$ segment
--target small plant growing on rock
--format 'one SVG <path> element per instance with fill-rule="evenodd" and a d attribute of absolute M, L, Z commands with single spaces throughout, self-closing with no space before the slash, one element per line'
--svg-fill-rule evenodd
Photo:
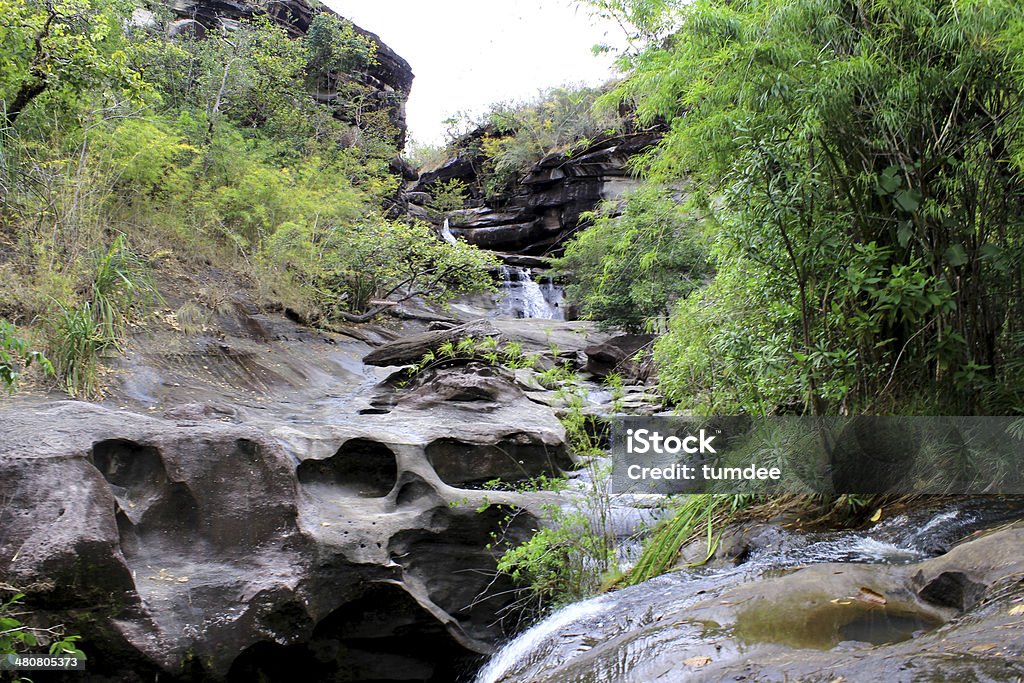
<path fill-rule="evenodd" d="M 455 342 L 450 340 L 441 344 L 436 348 L 424 354 L 416 364 L 407 369 L 405 379 L 399 384 L 400 388 L 416 376 L 428 370 L 455 362 L 482 362 L 492 366 L 503 367 L 510 369 L 534 368 L 539 360 L 539 355 L 526 354 L 518 342 L 510 342 L 502 346 L 497 337 L 489 336 L 480 338 L 465 337 Z"/>
<path fill-rule="evenodd" d="M 46 374 L 53 374 L 54 370 L 51 362 L 40 352 L 31 350 L 28 341 L 18 336 L 16 326 L 4 320 L 0 320 L 0 387 L 5 388 L 10 392 L 14 390 L 22 372 L 36 362 Z"/>
<path fill-rule="evenodd" d="M 77 647 L 80 636 L 66 634 L 63 625 L 44 628 L 34 627 L 22 622 L 26 613 L 20 609 L 25 593 L 15 592 L 11 586 L 0 585 L 0 590 L 12 595 L 0 604 L 0 657 L 29 652 L 40 647 L 48 647 L 47 652 L 51 655 L 86 660 L 86 655 Z M 18 683 L 31 683 L 30 679 L 22 678 L 15 675 L 13 682 Z"/>

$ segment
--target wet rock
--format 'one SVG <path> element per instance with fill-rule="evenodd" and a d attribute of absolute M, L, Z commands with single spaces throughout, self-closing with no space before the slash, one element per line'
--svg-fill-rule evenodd
<path fill-rule="evenodd" d="M 499 252 L 495 252 L 495 255 L 505 264 L 509 266 L 543 270 L 549 269 L 551 265 L 549 257 L 524 255 L 518 254 L 511 254 Z"/>
<path fill-rule="evenodd" d="M 588 346 L 585 350 L 587 360 L 583 370 L 601 378 L 613 373 L 628 378 L 640 378 L 646 374 L 642 363 L 638 363 L 634 358 L 638 353 L 649 348 L 655 339 L 655 335 L 639 334 L 626 334 L 616 336 L 601 343 Z"/>
<path fill-rule="evenodd" d="M 961 544 L 944 556 L 906 565 L 820 564 L 759 575 L 728 570 L 706 576 L 670 574 L 573 607 L 559 628 L 535 638 L 519 659 L 501 658 L 478 680 L 489 683 L 500 680 L 528 680 L 539 683 L 569 680 L 672 681 L 740 680 L 749 681 L 817 680 L 828 681 L 1013 680 L 1024 673 L 1024 635 L 1012 625 L 1016 618 L 1011 607 L 1024 599 L 1024 558 L 1019 551 L 1024 543 L 1024 525 L 1018 523 Z"/>

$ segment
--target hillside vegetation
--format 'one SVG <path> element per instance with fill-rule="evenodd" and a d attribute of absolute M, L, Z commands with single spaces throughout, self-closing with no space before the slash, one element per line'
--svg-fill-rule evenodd
<path fill-rule="evenodd" d="M 597 0 L 590 5 L 632 29 L 635 48 L 620 60 L 628 76 L 609 98 L 635 103 L 641 124 L 662 120 L 671 128 L 660 145 L 635 163 L 648 185 L 623 207 L 614 205 L 570 246 L 562 265 L 579 276 L 573 295 L 590 317 L 628 326 L 669 330 L 656 347 L 662 388 L 671 400 L 697 412 L 798 413 L 914 412 L 1006 414 L 1024 412 L 1024 297 L 1022 273 L 1024 207 L 1024 6 L 1010 0 L 973 0 L 961 4 L 935 0 L 787 0 L 755 1 Z"/>
<path fill-rule="evenodd" d="M 489 287 L 490 257 L 466 245 L 450 246 L 435 238 L 428 226 L 388 220 L 380 208 L 399 186 L 388 165 L 397 154 L 394 129 L 361 76 L 375 58 L 376 44 L 329 11 L 316 14 L 305 37 L 291 40 L 283 27 L 260 15 L 230 28 L 209 29 L 201 40 L 188 32 L 168 39 L 167 23 L 175 17 L 157 7 L 152 18 L 133 14 L 136 4 L 123 0 L 0 0 L 0 281 L 0 317 L 16 324 L 53 358 L 61 384 L 72 393 L 90 393 L 96 388 L 96 353 L 122 344 L 127 325 L 161 295 L 153 285 L 153 269 L 197 271 L 214 265 L 242 277 L 264 305 L 292 309 L 308 320 L 367 320 L 394 301 L 413 295 L 441 301 L 456 293 Z M 223 293 L 211 292 L 190 308 L 214 307 Z"/>

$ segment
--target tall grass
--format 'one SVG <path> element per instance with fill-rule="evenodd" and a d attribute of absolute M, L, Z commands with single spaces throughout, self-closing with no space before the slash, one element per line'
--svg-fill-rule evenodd
<path fill-rule="evenodd" d="M 118 348 L 125 335 L 128 320 L 135 307 L 147 305 L 158 295 L 146 264 L 129 246 L 124 234 L 117 236 L 108 251 L 96 257 L 92 293 L 93 316 L 103 337 L 112 345 Z"/>
<path fill-rule="evenodd" d="M 145 263 L 130 247 L 123 234 L 115 239 L 110 248 L 94 257 L 89 298 L 76 306 L 57 301 L 58 312 L 51 324 L 50 343 L 50 355 L 55 367 L 59 383 L 71 396 L 92 397 L 99 393 L 97 366 L 99 354 L 110 347 L 120 350 L 127 335 L 128 322 L 140 310 L 159 297 Z"/>
<path fill-rule="evenodd" d="M 638 562 L 619 582 L 619 586 L 628 586 L 637 584 L 670 571 L 676 563 L 682 549 L 688 542 L 704 537 L 707 549 L 704 559 L 690 566 L 703 564 L 715 553 L 718 541 L 715 532 L 745 501 L 743 496 L 717 494 L 695 494 L 686 498 L 673 517 L 660 526 L 648 540 Z"/>
<path fill-rule="evenodd" d="M 98 391 L 97 359 L 100 351 L 110 343 L 103 334 L 101 325 L 96 321 L 92 305 L 88 301 L 78 306 L 67 307 L 59 303 L 60 313 L 57 317 L 50 339 L 49 355 L 54 365 L 60 385 L 70 396 L 93 397 Z"/>

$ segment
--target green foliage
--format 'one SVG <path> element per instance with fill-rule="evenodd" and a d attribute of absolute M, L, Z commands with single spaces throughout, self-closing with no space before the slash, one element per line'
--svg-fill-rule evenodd
<path fill-rule="evenodd" d="M 108 249 L 96 257 L 90 299 L 98 331 L 112 346 L 119 347 L 127 331 L 127 325 L 133 314 L 146 307 L 158 296 L 147 265 L 140 256 L 131 249 L 124 235 L 118 235 Z"/>
<path fill-rule="evenodd" d="M 282 26 L 259 14 L 228 31 L 209 31 L 203 40 L 184 34 L 169 40 L 165 31 L 170 12 L 157 11 L 157 27 L 137 27 L 127 20 L 134 5 L 117 0 L 0 0 L 5 20 L 0 29 L 0 99 L 11 114 L 0 131 L 0 230 L 13 236 L 1 267 L 13 286 L 0 295 L 0 308 L 13 319 L 43 320 L 61 383 L 74 394 L 93 395 L 98 389 L 97 356 L 120 347 L 128 322 L 154 293 L 134 251 L 119 237 L 109 252 L 95 258 L 95 247 L 122 233 L 144 252 L 169 254 L 180 263 L 212 263 L 251 279 L 262 303 L 299 310 L 308 320 L 367 320 L 396 303 L 413 297 L 442 303 L 459 294 L 490 288 L 491 258 L 468 245 L 445 245 L 426 225 L 407 225 L 384 219 L 382 207 L 399 183 L 387 168 L 395 152 L 387 99 L 366 83 L 364 70 L 375 63 L 376 42 L 330 12 L 316 15 L 306 36 L 292 40 Z M 10 111 L 25 85 L 43 84 L 20 117 Z M 202 330 L 202 317 L 183 309 L 181 326 Z"/>
<path fill-rule="evenodd" d="M 557 389 L 564 406 L 558 417 L 566 431 L 566 443 L 590 481 L 585 490 L 572 490 L 565 479 L 556 479 L 558 486 L 553 488 L 569 499 L 569 506 L 545 505 L 545 525 L 526 541 L 507 550 L 496 567 L 526 589 L 529 597 L 543 609 L 557 607 L 598 593 L 607 574 L 615 572 L 615 541 L 610 522 L 611 498 L 609 469 L 602 459 L 601 428 L 585 411 L 585 394 L 578 377 L 568 366 L 559 364 L 537 375 L 544 386 Z"/>
<path fill-rule="evenodd" d="M 480 170 L 480 187 L 476 188 L 489 199 L 496 199 L 508 190 L 514 181 L 543 157 L 552 153 L 568 153 L 588 147 L 595 138 L 622 129 L 623 121 L 616 109 L 596 106 L 602 90 L 588 87 L 561 87 L 542 91 L 533 101 L 504 103 L 493 106 L 485 120 L 470 128 L 486 126 L 487 133 L 474 144 L 485 159 Z"/>
<path fill-rule="evenodd" d="M 605 326 L 617 326 L 631 331 L 656 330 L 662 328 L 674 303 L 700 287 L 710 271 L 705 240 L 696 216 L 671 192 L 650 185 L 621 200 L 603 202 L 596 211 L 582 215 L 581 221 L 594 223 L 578 234 L 567 246 L 564 256 L 555 261 L 555 268 L 572 276 L 567 291 L 568 299 L 579 306 L 583 318 L 595 320 Z"/>
<path fill-rule="evenodd" d="M 531 595 L 539 604 L 552 608 L 558 607 L 595 594 L 599 588 L 603 571 L 609 566 L 611 549 L 604 535 L 595 533 L 591 527 L 591 521 L 582 510 L 567 512 L 554 504 L 544 507 L 548 517 L 547 524 L 525 542 L 510 549 L 502 555 L 497 566 L 498 571 L 509 575 L 515 582 L 528 588 Z"/>
<path fill-rule="evenodd" d="M 411 165 L 422 173 L 433 169 L 441 165 L 448 157 L 449 151 L 446 146 L 420 142 L 412 137 L 407 144 L 404 156 Z"/>
<path fill-rule="evenodd" d="M 321 12 L 315 16 L 311 22 L 303 42 L 307 53 L 306 71 L 315 82 L 316 87 L 330 87 L 332 81 L 376 63 L 376 44 L 368 37 L 359 34 L 351 22 L 328 12 Z"/>
<path fill-rule="evenodd" d="M 447 365 L 458 363 L 479 362 L 498 367 L 503 367 L 513 370 L 535 367 L 539 359 L 537 355 L 525 354 L 519 342 L 509 342 L 501 345 L 497 337 L 491 336 L 479 338 L 468 336 L 455 341 L 447 341 L 422 356 L 420 360 L 406 371 L 404 383 L 424 372 Z"/>
<path fill-rule="evenodd" d="M 681 301 L 657 353 L 667 396 L 698 411 L 778 412 L 887 411 L 910 405 L 955 413 L 1021 410 L 1020 342 L 1024 204 L 1024 89 L 1022 83 L 1024 7 L 1014 1 L 986 0 L 956 6 L 937 0 L 878 0 L 855 5 L 825 0 L 654 2 L 597 3 L 640 13 L 655 7 L 661 24 L 678 27 L 671 37 L 623 58 L 631 73 L 617 95 L 637 104 L 640 121 L 666 120 L 672 128 L 659 147 L 638 163 L 654 182 L 673 183 L 685 178 L 692 206 L 710 218 L 709 239 L 718 277 L 710 287 Z"/>
<path fill-rule="evenodd" d="M 489 290 L 492 286 L 488 272 L 498 264 L 494 256 L 462 242 L 450 245 L 438 239 L 430 226 L 422 223 L 405 224 L 382 220 L 357 224 L 345 233 L 347 250 L 339 255 L 341 268 L 339 285 L 348 314 L 339 313 L 344 317 L 373 315 L 384 310 L 387 306 L 416 297 L 441 304 L 458 295 Z"/>
<path fill-rule="evenodd" d="M 145 89 L 138 75 L 126 63 L 121 25 L 131 15 L 132 3 L 125 0 L 3 0 L 0 4 L 0 14 L 5 20 L 0 26 L 0 103 L 5 121 L 12 126 L 32 106 L 32 119 L 37 120 L 58 116 L 79 104 L 85 93 L 121 100 L 138 98 Z M 38 106 L 36 102 L 45 102 L 45 107 Z"/>
<path fill-rule="evenodd" d="M 607 374 L 603 381 L 604 386 L 610 390 L 612 397 L 612 413 L 623 413 L 623 401 L 625 397 L 624 378 L 615 372 Z"/>
<path fill-rule="evenodd" d="M 45 374 L 53 374 L 54 370 L 51 362 L 40 352 L 31 350 L 29 342 L 18 335 L 16 327 L 7 321 L 0 318 L 0 386 L 6 388 L 9 392 L 13 392 L 23 371 L 28 369 L 35 361 L 41 366 Z"/>
<path fill-rule="evenodd" d="M 442 213 L 445 213 L 464 208 L 467 198 L 467 184 L 462 179 L 452 179 L 446 182 L 438 183 L 433 189 L 433 201 L 431 204 L 431 208 Z"/>
<path fill-rule="evenodd" d="M 21 619 L 26 615 L 19 610 L 25 595 L 15 592 L 0 604 L 0 658 L 10 654 L 38 653 L 39 646 L 47 646 L 49 654 L 74 657 L 85 661 L 87 655 L 78 648 L 79 635 L 66 635 L 63 626 L 38 628 L 27 625 Z M 15 683 L 22 681 L 30 683 L 29 679 L 15 677 Z"/>
<path fill-rule="evenodd" d="M 714 529 L 720 526 L 742 506 L 751 502 L 744 497 L 715 494 L 697 494 L 684 497 L 674 516 L 659 526 L 645 543 L 643 551 L 635 566 L 624 576 L 620 583 L 624 586 L 634 585 L 670 571 L 677 560 L 681 549 L 691 541 L 704 537 L 706 544 L 706 555 L 704 559 L 689 566 L 694 566 L 705 563 L 713 554 L 719 541 L 714 535 Z"/>
<path fill-rule="evenodd" d="M 109 348 L 120 349 L 126 336 L 129 322 L 157 296 L 146 265 L 131 249 L 123 235 L 116 238 L 109 249 L 95 257 L 89 296 L 79 304 L 73 306 L 57 301 L 58 311 L 51 325 L 49 354 L 52 358 L 58 379 L 69 395 L 90 397 L 98 392 L 97 360 L 101 352 Z"/>

